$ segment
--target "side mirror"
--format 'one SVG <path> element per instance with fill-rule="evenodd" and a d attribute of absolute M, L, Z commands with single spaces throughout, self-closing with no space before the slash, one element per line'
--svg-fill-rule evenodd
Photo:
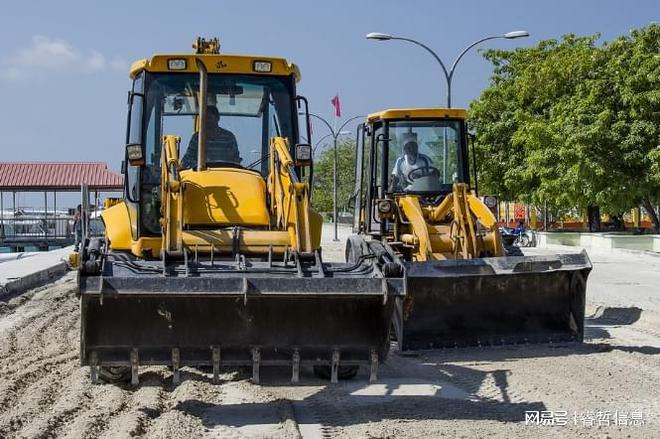
<path fill-rule="evenodd" d="M 296 166 L 308 166 L 312 164 L 312 148 L 310 144 L 304 144 L 296 144 L 295 149 L 295 162 Z"/>
<path fill-rule="evenodd" d="M 130 165 L 133 166 L 140 166 L 144 164 L 144 157 L 142 147 L 142 145 L 138 144 L 128 144 L 126 147 L 126 156 Z"/>
<path fill-rule="evenodd" d="M 121 171 L 120 171 L 122 175 L 125 175 L 127 171 L 127 164 L 125 160 L 122 160 L 121 163 Z"/>

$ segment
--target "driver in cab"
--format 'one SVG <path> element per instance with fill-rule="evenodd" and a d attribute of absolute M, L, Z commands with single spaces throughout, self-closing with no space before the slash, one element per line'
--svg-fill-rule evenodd
<path fill-rule="evenodd" d="M 405 190 L 413 183 L 409 178 L 409 174 L 416 169 L 432 167 L 432 160 L 427 156 L 418 152 L 418 144 L 414 141 L 408 141 L 403 148 L 403 155 L 397 158 L 392 171 L 392 179 L 389 191 L 394 192 Z"/>
<path fill-rule="evenodd" d="M 235 136 L 232 132 L 219 127 L 220 116 L 217 108 L 212 105 L 208 105 L 206 111 L 206 159 L 207 163 L 220 162 L 240 164 L 240 154 Z M 185 154 L 181 162 L 183 168 L 195 168 L 197 164 L 198 150 L 198 132 L 195 132 L 192 136 Z"/>

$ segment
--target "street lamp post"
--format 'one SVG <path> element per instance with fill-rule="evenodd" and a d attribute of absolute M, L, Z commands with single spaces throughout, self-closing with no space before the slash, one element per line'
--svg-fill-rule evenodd
<path fill-rule="evenodd" d="M 420 42 L 409 38 L 394 36 L 387 34 L 373 32 L 366 35 L 367 39 L 375 40 L 379 41 L 396 40 L 406 41 L 420 46 L 430 53 L 440 65 L 444 73 L 447 84 L 447 107 L 451 109 L 451 85 L 454 72 L 458 63 L 465 54 L 473 47 L 485 41 L 495 39 L 512 39 L 528 37 L 529 33 L 526 31 L 514 31 L 501 35 L 491 36 L 480 39 L 467 46 L 457 57 L 448 71 L 443 62 L 435 52 L 427 46 Z"/>
<path fill-rule="evenodd" d="M 328 133 L 319 139 L 315 144 L 312 151 L 313 151 L 313 155 L 314 155 L 321 144 L 325 139 L 332 136 L 333 135 L 332 133 Z M 344 135 L 351 134 L 351 132 L 349 131 L 342 131 L 337 134 L 339 135 Z"/>
<path fill-rule="evenodd" d="M 356 119 L 366 117 L 361 115 L 355 116 L 348 119 L 337 129 L 333 129 L 332 125 L 324 118 L 316 114 L 310 112 L 309 115 L 323 122 L 329 130 L 330 134 L 333 138 L 334 157 L 333 158 L 333 211 L 334 233 L 333 241 L 338 241 L 337 205 L 337 141 L 339 136 L 346 133 L 341 130 L 350 122 Z"/>

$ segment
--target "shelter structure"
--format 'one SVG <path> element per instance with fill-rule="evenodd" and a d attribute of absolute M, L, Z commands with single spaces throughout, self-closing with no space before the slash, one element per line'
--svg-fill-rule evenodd
<path fill-rule="evenodd" d="M 57 197 L 60 192 L 80 193 L 82 187 L 86 186 L 95 199 L 93 206 L 97 206 L 99 192 L 123 192 L 123 176 L 108 169 L 105 163 L 99 162 L 0 162 L 0 246 L 8 247 L 14 251 L 23 251 L 26 245 L 44 249 L 54 246 L 70 245 L 75 239 L 73 231 L 73 212 L 66 210 L 58 210 Z M 16 195 L 22 193 L 43 193 L 43 210 L 33 207 L 28 209 L 17 206 Z M 48 204 L 48 194 L 52 192 L 52 205 Z M 11 209 L 8 208 L 11 201 Z"/>

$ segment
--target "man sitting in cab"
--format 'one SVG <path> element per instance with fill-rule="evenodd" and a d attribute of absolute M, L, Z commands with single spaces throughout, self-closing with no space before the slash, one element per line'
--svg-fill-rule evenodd
<path fill-rule="evenodd" d="M 241 161 L 240 154 L 235 136 L 232 132 L 219 127 L 220 115 L 218 109 L 212 105 L 208 105 L 206 111 L 206 123 L 207 135 L 206 158 L 207 164 L 222 163 L 227 163 L 239 165 Z M 197 164 L 198 150 L 198 132 L 195 132 L 192 136 L 185 154 L 182 160 L 182 164 L 183 168 L 195 168 Z"/>
<path fill-rule="evenodd" d="M 433 163 L 429 157 L 423 154 L 418 152 L 418 145 L 416 141 L 409 141 L 405 143 L 403 150 L 403 155 L 397 158 L 392 171 L 392 179 L 390 187 L 390 192 L 404 191 L 413 183 L 409 178 L 410 172 L 416 169 L 431 167 Z"/>

